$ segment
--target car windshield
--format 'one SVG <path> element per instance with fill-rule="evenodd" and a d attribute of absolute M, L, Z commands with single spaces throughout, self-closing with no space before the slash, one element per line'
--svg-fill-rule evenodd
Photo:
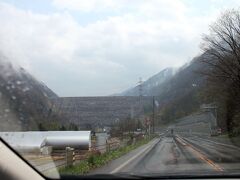
<path fill-rule="evenodd" d="M 0 0 L 0 137 L 37 170 L 45 176 L 58 178 L 64 175 L 78 175 L 99 177 L 106 175 L 144 177 L 213 176 L 240 175 L 240 5 L 240 1 L 232 0 L 212 1 L 200 0 L 88 0 Z"/>

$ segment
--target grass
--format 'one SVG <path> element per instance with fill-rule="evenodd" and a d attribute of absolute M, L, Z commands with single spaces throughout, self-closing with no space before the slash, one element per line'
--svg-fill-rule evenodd
<path fill-rule="evenodd" d="M 222 138 L 229 138 L 229 134 L 228 133 L 224 133 L 222 134 L 221 134 L 217 137 Z"/>
<path fill-rule="evenodd" d="M 104 165 L 110 161 L 116 159 L 129 152 L 147 143 L 151 140 L 153 139 L 153 137 L 149 138 L 143 139 L 138 141 L 134 144 L 119 148 L 119 149 L 107 152 L 103 154 L 99 155 L 89 155 L 89 157 L 87 159 L 83 160 L 79 163 L 71 167 L 67 167 L 59 169 L 60 174 L 69 174 L 74 175 L 85 174 L 96 168 L 100 167 Z"/>

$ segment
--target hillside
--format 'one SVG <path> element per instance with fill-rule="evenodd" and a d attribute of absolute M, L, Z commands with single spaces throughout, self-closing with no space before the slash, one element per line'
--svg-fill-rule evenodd
<path fill-rule="evenodd" d="M 174 73 L 175 73 L 175 69 L 173 68 L 166 68 L 155 75 L 151 77 L 145 81 L 141 84 L 142 86 L 142 95 L 145 96 L 149 96 L 158 95 L 159 93 L 159 87 L 161 87 L 161 84 L 168 80 L 172 77 L 173 77 Z M 119 95 L 126 96 L 139 96 L 139 87 L 137 86 L 133 88 L 131 88 L 129 89 L 119 94 Z"/>
<path fill-rule="evenodd" d="M 52 117 L 52 112 L 51 108 L 52 104 L 51 99 L 59 97 L 55 93 L 48 88 L 44 83 L 40 82 L 22 68 L 14 66 L 12 64 L 2 57 L 1 56 L 0 63 L 0 113 L 1 131 L 10 130 L 19 130 L 38 129 L 38 122 L 41 122 L 47 119 L 50 115 L 50 113 Z"/>
<path fill-rule="evenodd" d="M 161 84 L 160 90 L 157 98 L 160 103 L 160 111 L 159 116 L 161 117 L 161 121 L 166 122 L 173 121 L 176 119 L 187 115 L 198 110 L 203 101 L 200 96 L 201 91 L 202 92 L 206 82 L 205 77 L 200 74 L 199 72 L 206 68 L 201 62 L 200 59 L 205 55 L 201 55 L 201 56 L 194 58 L 189 64 L 184 66 L 170 79 Z"/>
<path fill-rule="evenodd" d="M 142 83 L 143 95 L 141 102 L 139 100 L 139 91 L 138 86 L 119 94 L 122 96 L 94 97 L 59 97 L 44 84 L 36 79 L 22 68 L 17 68 L 13 66 L 8 61 L 0 60 L 0 105 L 1 109 L 0 113 L 1 131 L 15 129 L 21 130 L 36 129 L 44 124 L 48 127 L 50 122 L 54 122 L 67 125 L 70 123 L 76 124 L 80 128 L 84 129 L 98 126 L 111 125 L 117 120 L 124 120 L 130 117 L 136 118 L 144 113 L 148 114 L 152 112 L 152 95 L 159 103 L 156 116 L 158 123 L 167 123 L 172 122 L 176 119 L 187 115 L 195 111 L 200 107 L 201 100 L 197 97 L 204 85 L 204 79 L 198 72 L 204 67 L 199 61 L 201 56 L 193 59 L 192 62 L 184 66 L 177 71 L 172 68 L 167 68 Z M 57 128 L 61 127 L 57 125 Z"/>
<path fill-rule="evenodd" d="M 193 59 L 190 63 L 186 64 L 177 70 L 177 71 L 171 68 L 168 68 L 151 77 L 146 81 L 142 85 L 143 92 L 149 96 L 155 96 L 155 98 L 158 102 L 159 106 L 157 111 L 158 113 L 156 118 L 159 124 L 164 123 L 169 123 L 174 121 L 179 118 L 183 117 L 194 112 L 198 110 L 202 100 L 199 96 L 205 85 L 205 78 L 199 72 L 206 68 L 201 62 L 200 60 L 204 55 L 204 54 L 200 56 Z M 139 93 L 138 86 L 122 93 L 124 95 L 138 95 Z"/>

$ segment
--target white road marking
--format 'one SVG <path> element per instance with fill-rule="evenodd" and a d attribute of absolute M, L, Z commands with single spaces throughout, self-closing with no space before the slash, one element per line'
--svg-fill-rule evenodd
<path fill-rule="evenodd" d="M 240 150 L 240 148 L 236 146 L 228 144 L 223 144 L 225 143 L 216 142 L 208 139 L 200 138 L 202 137 L 198 137 L 196 138 L 201 139 L 205 141 L 219 145 L 220 145 L 233 148 Z"/>
<path fill-rule="evenodd" d="M 180 137 L 176 136 L 176 139 L 181 145 L 186 146 L 186 144 Z"/>
<path fill-rule="evenodd" d="M 196 155 L 206 163 L 216 170 L 219 171 L 223 171 L 223 168 L 208 158 L 199 150 L 189 143 L 188 142 L 187 143 L 185 139 L 181 138 L 178 136 L 178 138 L 182 140 L 187 146 L 184 147 L 189 148 L 191 148 Z"/>
<path fill-rule="evenodd" d="M 125 162 L 110 172 L 110 174 L 113 174 L 119 171 L 128 164 L 142 154 L 147 150 L 150 149 L 154 144 L 155 146 L 155 144 L 157 140 L 155 140 L 155 142 L 149 145 L 143 149 L 138 153 L 136 154 Z"/>

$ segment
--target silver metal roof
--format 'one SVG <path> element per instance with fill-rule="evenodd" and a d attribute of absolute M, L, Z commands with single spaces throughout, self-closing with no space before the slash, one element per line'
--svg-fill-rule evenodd
<path fill-rule="evenodd" d="M 48 146 L 66 147 L 71 145 L 75 147 L 90 147 L 91 145 L 91 132 L 89 131 L 29 131 L 25 132 L 0 132 L 0 137 L 2 137 L 8 144 L 17 149 L 25 149 L 40 148 L 45 145 Z"/>

